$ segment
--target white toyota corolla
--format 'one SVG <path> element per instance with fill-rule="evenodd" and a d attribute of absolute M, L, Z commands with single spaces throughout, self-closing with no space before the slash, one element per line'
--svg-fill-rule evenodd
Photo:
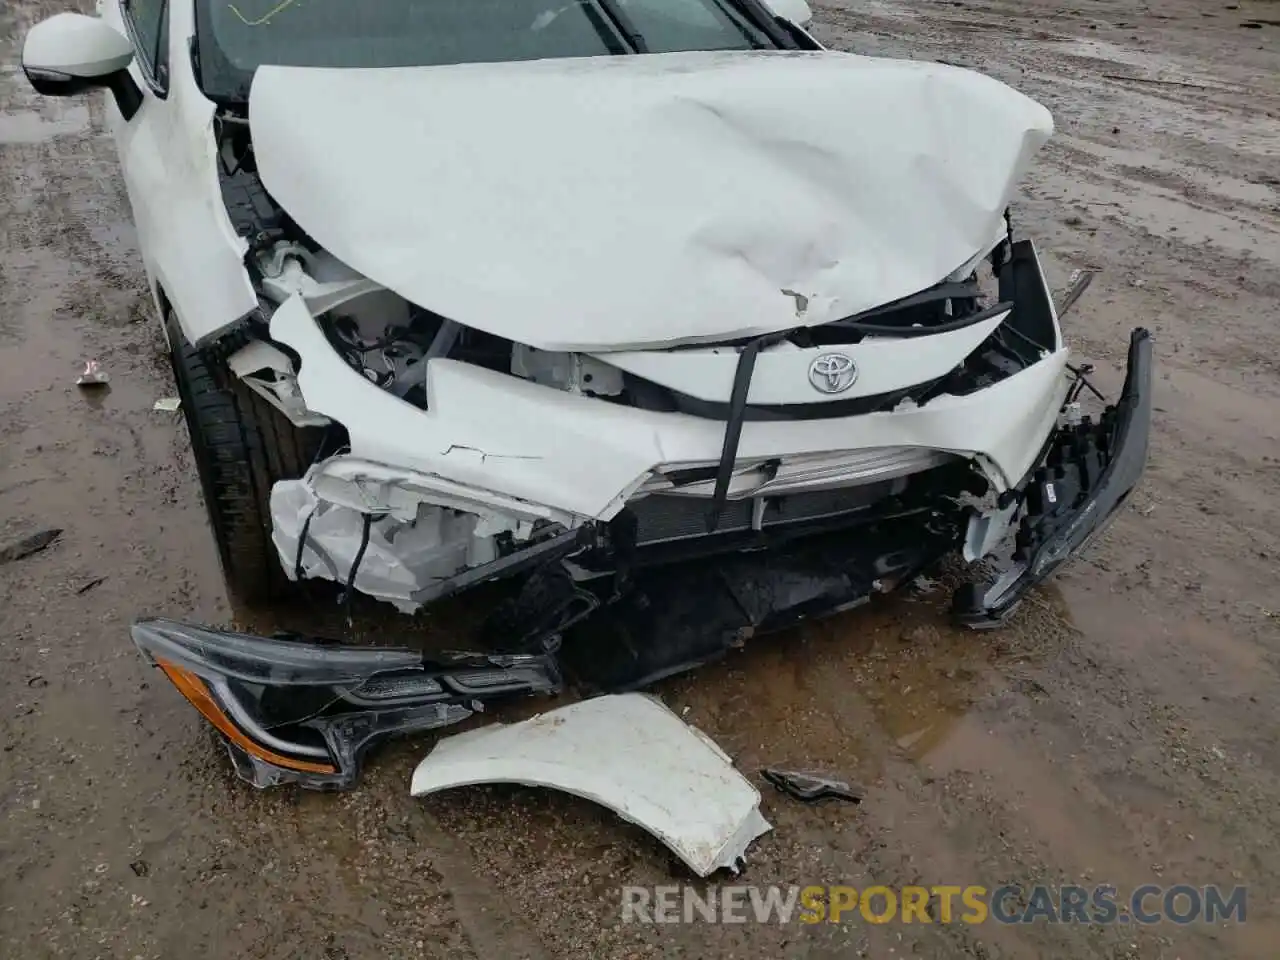
<path fill-rule="evenodd" d="M 139 623 L 134 638 L 223 730 L 256 782 L 349 783 L 362 747 L 382 734 L 455 720 L 484 696 L 557 686 L 556 649 L 602 687 L 629 687 L 709 659 L 752 634 L 861 603 L 957 552 L 989 573 L 956 595 L 956 616 L 974 626 L 994 625 L 1114 515 L 1144 467 L 1150 418 L 1151 341 L 1135 329 L 1123 392 L 1095 417 L 1080 411 L 1085 370 L 1070 363 L 1058 320 L 1080 285 L 1055 305 L 1032 243 L 1014 229 L 1007 204 L 1053 125 L 1046 108 L 990 77 L 942 64 L 862 57 L 823 49 L 807 32 L 805 0 L 104 0 L 96 16 L 57 14 L 29 31 L 22 64 L 36 90 L 56 97 L 104 87 L 156 310 L 164 325 L 213 531 L 230 587 L 248 601 L 269 598 L 307 578 L 325 578 L 411 611 L 491 580 L 509 581 L 479 630 L 504 657 L 441 666 L 417 655 L 282 643 L 163 621 Z"/>

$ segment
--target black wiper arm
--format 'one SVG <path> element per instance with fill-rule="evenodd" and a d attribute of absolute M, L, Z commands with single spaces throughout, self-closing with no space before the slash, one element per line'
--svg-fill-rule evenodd
<path fill-rule="evenodd" d="M 617 27 L 595 4 L 592 0 L 579 0 L 581 8 L 598 35 L 605 44 L 611 54 L 620 55 L 630 53 L 627 41 L 622 37 Z"/>
<path fill-rule="evenodd" d="M 794 49 L 796 44 L 767 12 L 741 6 L 730 0 L 711 0 L 747 39 L 753 49 Z M 761 13 L 765 15 L 752 16 Z"/>
<path fill-rule="evenodd" d="M 629 15 L 616 0 L 594 0 L 630 45 L 635 53 L 649 53 L 647 44 Z"/>
<path fill-rule="evenodd" d="M 711 510 L 708 519 L 708 532 L 714 532 L 717 527 L 727 499 L 728 490 L 737 456 L 744 419 L 750 384 L 757 356 L 762 349 L 787 339 L 794 331 L 790 330 L 763 335 L 750 341 L 742 348 L 736 367 L 720 461 L 718 466 Z"/>
<path fill-rule="evenodd" d="M 951 299 L 976 299 L 982 294 L 976 280 L 963 280 L 965 281 L 943 282 L 925 290 L 867 310 L 838 322 L 861 321 L 877 316 L 920 305 Z"/>
<path fill-rule="evenodd" d="M 778 19 L 761 0 L 721 0 L 725 3 L 737 9 L 764 32 L 770 41 L 780 49 L 789 50 L 799 49 L 800 46 L 787 30 L 780 24 Z"/>

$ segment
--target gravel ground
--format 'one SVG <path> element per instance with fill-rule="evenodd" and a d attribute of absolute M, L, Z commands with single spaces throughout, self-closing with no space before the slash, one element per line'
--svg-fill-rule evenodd
<path fill-rule="evenodd" d="M 142 665 L 126 635 L 132 617 L 160 613 L 224 623 L 238 616 L 225 599 L 179 415 L 152 412 L 153 400 L 172 393 L 159 327 L 151 319 L 112 145 L 96 102 L 36 98 L 15 66 L 21 32 L 55 7 L 44 0 L 7 0 L 0 12 L 0 545 L 50 525 L 65 529 L 52 548 L 0 567 L 0 956 L 19 958 L 783 957 L 1273 957 L 1280 933 L 1274 905 L 1280 871 L 1280 663 L 1280 420 L 1280 3 L 1104 0 L 819 3 L 816 33 L 833 47 L 976 66 L 1049 105 L 1060 128 L 1026 184 L 1017 216 L 1045 252 L 1054 285 L 1082 266 L 1101 274 L 1069 319 L 1067 335 L 1107 389 L 1118 388 L 1128 328 L 1143 323 L 1158 332 L 1157 429 L 1146 481 L 1111 530 L 997 634 L 955 632 L 932 597 L 905 597 L 776 638 L 657 690 L 752 772 L 767 762 L 835 767 L 868 787 L 863 805 L 800 806 L 766 790 L 762 809 L 777 828 L 753 846 L 743 883 L 1238 884 L 1250 885 L 1249 920 L 1244 926 L 744 925 L 622 925 L 619 885 L 668 883 L 681 876 L 659 843 L 587 802 L 518 788 L 470 788 L 418 802 L 407 797 L 408 774 L 430 740 L 398 744 L 376 755 L 359 790 L 341 796 L 253 791 L 236 781 L 214 736 L 170 686 Z M 109 393 L 86 395 L 70 385 L 86 357 L 97 357 L 112 376 Z M 331 617 L 285 609 L 251 624 L 324 630 Z M 370 610 L 356 624 L 361 637 L 396 625 Z"/>

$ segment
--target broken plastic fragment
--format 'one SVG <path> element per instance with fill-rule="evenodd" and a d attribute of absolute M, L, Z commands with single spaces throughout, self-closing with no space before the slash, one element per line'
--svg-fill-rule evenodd
<path fill-rule="evenodd" d="M 61 528 L 49 528 L 27 536 L 7 545 L 0 546 L 0 564 L 6 563 L 26 558 L 45 549 L 55 542 L 62 533 Z"/>
<path fill-rule="evenodd" d="M 94 386 L 107 384 L 109 380 L 108 374 L 102 370 L 96 360 L 87 360 L 84 369 L 75 382 L 77 386 Z"/>
<path fill-rule="evenodd" d="M 153 410 L 163 412 L 174 412 L 180 409 L 182 400 L 178 397 L 165 397 L 156 400 L 153 406 Z"/>
<path fill-rule="evenodd" d="M 1065 315 L 1074 305 L 1079 298 L 1089 287 L 1093 278 L 1093 272 L 1086 270 L 1076 270 L 1071 274 L 1067 287 L 1060 297 L 1056 310 L 1059 318 Z"/>
<path fill-rule="evenodd" d="M 723 867 L 735 871 L 749 843 L 772 828 L 759 811 L 760 794 L 715 743 L 697 729 L 687 725 L 659 701 L 644 694 L 630 693 L 593 698 L 542 714 L 520 723 L 485 727 L 442 739 L 414 771 L 411 794 L 422 796 L 453 787 L 486 783 L 515 783 L 553 788 L 597 802 L 657 837 L 702 878 Z"/>
<path fill-rule="evenodd" d="M 866 793 L 862 788 L 851 783 L 819 774 L 773 768 L 764 768 L 761 773 L 765 780 L 773 785 L 779 790 L 798 800 L 805 802 L 813 802 L 824 799 L 839 799 L 859 804 Z"/>

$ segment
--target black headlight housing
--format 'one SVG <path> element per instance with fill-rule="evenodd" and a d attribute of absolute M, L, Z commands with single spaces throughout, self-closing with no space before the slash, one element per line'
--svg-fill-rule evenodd
<path fill-rule="evenodd" d="M 241 777 L 259 788 L 292 782 L 311 789 L 334 790 L 352 787 L 358 778 L 363 758 L 370 747 L 391 736 L 414 733 L 460 722 L 490 703 L 528 694 L 556 694 L 562 687 L 561 673 L 550 654 L 493 655 L 453 653 L 431 658 L 408 648 L 370 648 L 247 635 L 162 619 L 135 622 L 131 634 L 146 660 L 159 668 L 221 734 Z"/>

